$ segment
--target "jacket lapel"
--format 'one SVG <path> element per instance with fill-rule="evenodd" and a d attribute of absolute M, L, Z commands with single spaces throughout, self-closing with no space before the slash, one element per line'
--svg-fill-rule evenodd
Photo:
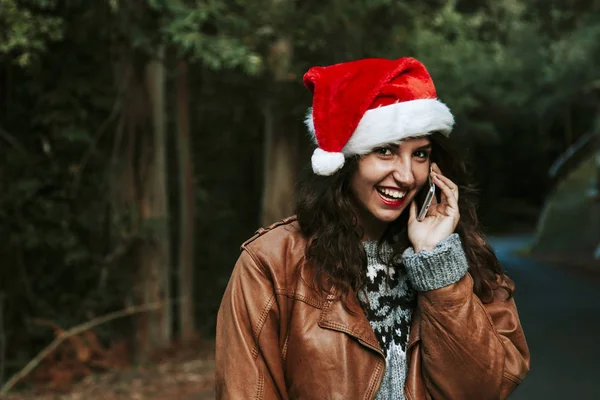
<path fill-rule="evenodd" d="M 357 339 L 363 345 L 371 349 L 384 356 L 378 341 L 372 328 L 359 303 L 356 295 L 352 294 L 348 294 L 348 308 L 354 312 L 352 313 L 343 308 L 341 300 L 335 300 L 335 294 L 328 295 L 324 306 L 319 318 L 318 324 L 321 328 L 334 330 L 345 333 Z"/>

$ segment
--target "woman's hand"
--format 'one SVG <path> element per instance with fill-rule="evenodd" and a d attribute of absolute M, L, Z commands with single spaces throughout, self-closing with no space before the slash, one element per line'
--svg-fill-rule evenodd
<path fill-rule="evenodd" d="M 408 224 L 408 236 L 416 253 L 425 250 L 431 250 L 441 241 L 453 233 L 458 223 L 460 217 L 458 203 L 458 187 L 449 179 L 442 175 L 438 166 L 433 162 L 431 176 L 435 185 L 441 189 L 441 202 L 438 203 L 435 195 L 426 217 L 421 222 L 417 221 L 417 207 L 414 200 L 411 202 L 409 219 Z"/>

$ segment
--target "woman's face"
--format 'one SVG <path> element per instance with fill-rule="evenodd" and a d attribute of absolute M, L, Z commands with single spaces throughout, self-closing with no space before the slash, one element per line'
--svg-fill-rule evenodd
<path fill-rule="evenodd" d="M 389 223 L 397 219 L 409 206 L 414 197 L 427 180 L 429 172 L 431 147 L 431 140 L 425 137 L 407 139 L 398 144 L 392 144 L 376 148 L 369 154 L 361 157 L 358 162 L 358 167 L 351 179 L 351 188 L 357 207 L 359 223 L 365 232 L 365 239 L 375 240 L 379 238 Z"/>

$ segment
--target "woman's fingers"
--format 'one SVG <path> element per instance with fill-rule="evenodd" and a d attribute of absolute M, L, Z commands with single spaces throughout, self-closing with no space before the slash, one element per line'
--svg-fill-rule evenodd
<path fill-rule="evenodd" d="M 414 200 L 412 201 L 411 201 L 409 213 L 409 222 L 411 222 L 416 219 L 416 214 L 417 216 L 416 209 L 416 205 Z"/>
<path fill-rule="evenodd" d="M 458 211 L 458 188 L 447 178 L 446 178 L 441 175 L 436 173 L 433 178 L 436 185 L 441 189 L 442 193 L 442 203 L 446 202 L 450 207 Z M 454 186 L 455 190 L 452 190 L 448 183 L 450 183 Z"/>
<path fill-rule="evenodd" d="M 440 174 L 436 174 L 439 179 L 442 180 L 455 196 L 456 200 L 458 200 L 459 193 L 458 190 L 458 186 L 448 178 Z"/>
<path fill-rule="evenodd" d="M 437 175 L 451 190 L 455 195 L 455 196 L 458 201 L 459 195 L 458 186 L 452 181 L 448 178 L 443 175 L 439 167 L 436 163 L 432 163 L 431 168 L 434 173 L 433 175 L 437 174 Z"/>

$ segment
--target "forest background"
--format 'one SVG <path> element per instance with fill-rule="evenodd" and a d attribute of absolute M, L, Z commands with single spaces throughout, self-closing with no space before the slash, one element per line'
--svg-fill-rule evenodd
<path fill-rule="evenodd" d="M 214 336 L 216 311 L 241 245 L 256 229 L 291 214 L 296 175 L 309 164 L 312 145 L 302 121 L 312 98 L 301 82 L 307 68 L 366 57 L 414 56 L 427 64 L 440 96 L 456 116 L 455 140 L 464 148 L 480 191 L 479 214 L 486 232 L 533 232 L 544 218 L 548 201 L 567 172 L 592 159 L 600 126 L 600 1 L 493 0 L 329 0 L 0 0 L 0 383 L 4 383 L 65 330 L 109 314 L 116 319 L 95 326 L 93 336 L 74 335 L 68 340 L 76 351 L 70 355 L 90 372 L 90 351 L 126 342 L 120 353 L 130 361 L 143 362 L 177 338 Z M 554 249 L 573 235 L 582 254 L 591 254 L 599 239 L 594 219 L 582 217 L 568 232 L 548 239 Z M 589 167 L 583 181 L 592 183 L 598 167 Z M 577 155 L 558 165 L 554 162 L 565 153 Z M 57 365 L 66 356 L 50 358 Z M 588 232 L 583 240 L 575 232 Z"/>

